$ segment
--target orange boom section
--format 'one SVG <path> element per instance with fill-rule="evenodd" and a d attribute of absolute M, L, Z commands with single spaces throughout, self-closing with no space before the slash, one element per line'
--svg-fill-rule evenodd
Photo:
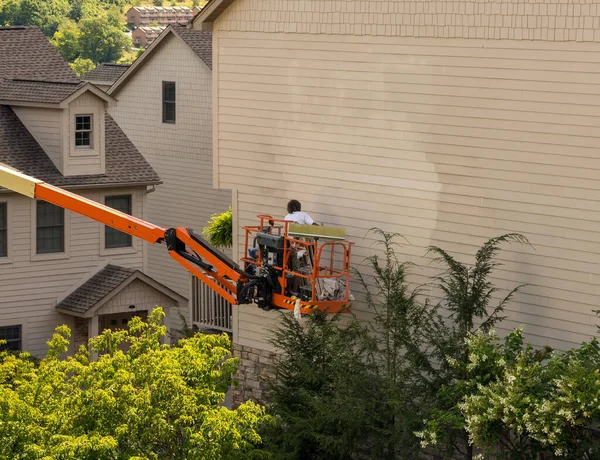
<path fill-rule="evenodd" d="M 224 299 L 232 304 L 254 304 L 263 309 L 284 308 L 299 313 L 309 313 L 317 309 L 330 313 L 349 311 L 351 296 L 349 289 L 351 242 L 347 241 L 342 228 L 301 226 L 267 216 L 258 216 L 259 225 L 244 227 L 246 236 L 243 259 L 244 269 L 190 229 L 181 227 L 165 229 L 76 194 L 51 185 L 0 164 L 0 186 L 35 199 L 40 199 L 89 218 L 152 244 L 166 244 L 170 256 Z"/>

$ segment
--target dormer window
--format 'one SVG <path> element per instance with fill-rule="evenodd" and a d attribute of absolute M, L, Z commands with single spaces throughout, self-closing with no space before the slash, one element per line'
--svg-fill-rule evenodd
<path fill-rule="evenodd" d="M 75 144 L 76 148 L 92 148 L 92 115 L 77 115 L 75 118 Z"/>

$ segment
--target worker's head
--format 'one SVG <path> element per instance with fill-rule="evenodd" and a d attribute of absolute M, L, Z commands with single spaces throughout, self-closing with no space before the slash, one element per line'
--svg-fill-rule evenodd
<path fill-rule="evenodd" d="M 287 205 L 287 209 L 288 213 L 292 213 L 301 211 L 301 203 L 297 200 L 290 200 Z"/>

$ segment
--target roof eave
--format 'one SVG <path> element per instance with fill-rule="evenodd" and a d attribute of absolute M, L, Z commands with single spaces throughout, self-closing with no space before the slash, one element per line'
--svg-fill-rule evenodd
<path fill-rule="evenodd" d="M 6 100 L 0 99 L 0 105 L 14 106 L 19 107 L 28 107 L 47 108 L 62 109 L 60 103 L 44 103 L 13 100 Z"/>
<path fill-rule="evenodd" d="M 235 0 L 211 0 L 208 4 L 204 6 L 200 12 L 193 18 L 192 23 L 195 29 L 208 30 L 212 30 L 214 22 L 222 12 L 230 6 Z"/>
<path fill-rule="evenodd" d="M 150 186 L 154 186 L 163 184 L 163 181 L 159 180 L 159 181 L 128 182 L 103 183 L 99 184 L 92 184 L 70 185 L 59 185 L 60 188 L 68 190 L 79 189 L 87 189 L 110 188 L 120 188 L 133 187 Z M 12 191 L 12 190 L 0 188 L 0 194 L 5 194 L 16 193 Z"/>

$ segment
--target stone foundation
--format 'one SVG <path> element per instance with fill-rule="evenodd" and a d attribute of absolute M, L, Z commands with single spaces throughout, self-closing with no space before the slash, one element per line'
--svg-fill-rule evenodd
<path fill-rule="evenodd" d="M 89 319 L 87 318 L 74 317 L 74 325 L 72 333 L 72 340 L 74 353 L 78 350 L 81 345 L 87 344 L 88 338 L 88 325 Z"/>
<path fill-rule="evenodd" d="M 233 344 L 233 351 L 234 357 L 240 358 L 241 362 L 236 377 L 239 385 L 232 390 L 233 408 L 235 408 L 245 401 L 250 400 L 264 405 L 263 393 L 266 388 L 268 378 L 273 375 L 274 365 L 275 353 L 266 350 Z"/>

